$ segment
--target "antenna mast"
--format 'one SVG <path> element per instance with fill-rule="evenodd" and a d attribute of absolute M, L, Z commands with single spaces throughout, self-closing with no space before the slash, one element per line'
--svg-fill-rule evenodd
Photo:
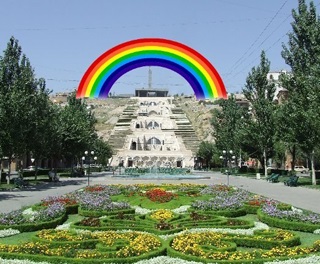
<path fill-rule="evenodd" d="M 152 89 L 152 73 L 151 68 L 149 65 L 148 78 L 148 88 L 151 89 Z"/>

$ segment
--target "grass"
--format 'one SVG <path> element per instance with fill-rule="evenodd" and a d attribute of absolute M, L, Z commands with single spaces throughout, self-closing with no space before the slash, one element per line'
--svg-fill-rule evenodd
<path fill-rule="evenodd" d="M 312 181 L 311 177 L 307 176 L 302 176 L 298 174 L 297 176 L 299 176 L 298 185 L 299 186 L 313 189 L 320 190 L 320 179 L 317 179 L 317 185 L 312 185 Z M 247 173 L 243 174 L 238 174 L 236 175 L 250 178 L 256 178 L 256 174 L 250 173 Z M 289 176 L 285 176 L 281 175 L 279 178 L 279 182 L 283 183 L 285 181 L 289 179 Z M 264 180 L 264 175 L 262 175 L 260 174 L 262 180 Z"/>
<path fill-rule="evenodd" d="M 300 237 L 301 243 L 304 246 L 311 246 L 315 241 L 320 239 L 320 235 L 318 235 L 310 233 L 295 231 L 291 231 L 296 234 Z"/>
<path fill-rule="evenodd" d="M 69 215 L 68 218 L 65 223 L 66 224 L 74 222 L 81 221 L 84 217 L 77 214 L 71 214 L 73 215 Z"/>
<path fill-rule="evenodd" d="M 147 198 L 142 196 L 138 194 L 135 194 L 129 197 L 125 195 L 120 195 L 112 196 L 112 200 L 115 201 L 129 202 L 132 206 L 139 206 L 148 209 L 173 209 L 188 204 L 190 204 L 196 200 L 207 200 L 211 198 L 213 198 L 212 197 L 208 195 L 204 195 L 200 197 L 195 197 L 183 196 L 178 194 L 178 197 L 173 199 L 170 201 L 165 203 L 155 202 L 152 201 Z"/>
<path fill-rule="evenodd" d="M 15 188 L 15 186 L 16 185 L 12 184 L 1 183 L 0 186 L 0 190 L 5 190 L 3 191 L 10 190 L 11 190 Z"/>
<path fill-rule="evenodd" d="M 142 196 L 138 193 L 136 193 L 129 195 L 124 194 L 112 196 L 113 201 L 125 201 L 129 202 L 132 206 L 137 205 L 149 209 L 159 209 L 163 208 L 168 209 L 173 209 L 179 207 L 183 205 L 190 205 L 193 201 L 198 200 L 207 200 L 213 197 L 209 195 L 191 196 L 184 195 L 184 193 L 177 190 L 175 193 L 179 195 L 169 202 L 165 203 L 159 203 L 150 201 L 147 197 Z M 27 242 L 31 242 L 36 232 L 27 232 L 16 235 L 10 237 L 0 238 L 0 243 L 7 244 L 19 244 Z M 301 242 L 301 246 L 312 246 L 315 241 L 320 239 L 320 235 L 318 234 L 309 233 L 294 231 L 289 231 L 297 234 L 300 238 Z M 65 223 L 65 224 L 78 222 L 85 218 L 77 214 L 73 214 L 68 216 L 68 218 Z M 249 214 L 239 217 L 233 217 L 237 219 L 252 221 L 255 222 L 259 221 L 256 214 Z M 257 248 L 238 247 L 237 250 L 244 252 L 251 252 L 259 248 L 259 243 L 257 243 Z M 169 192 L 172 186 L 168 186 L 166 188 Z"/>
<path fill-rule="evenodd" d="M 50 181 L 47 174 L 43 175 L 39 174 L 41 175 L 37 175 L 37 180 L 35 180 L 35 176 L 31 176 L 25 177 L 23 179 L 27 184 L 33 186 L 44 183 L 45 182 L 50 182 Z M 2 182 L 0 185 L 0 190 L 12 190 L 16 188 L 16 185 L 12 182 L 14 182 L 14 179 L 11 179 L 10 182 L 10 184 L 7 184 L 7 182 Z"/>
<path fill-rule="evenodd" d="M 26 232 L 22 233 L 12 236 L 8 237 L 0 238 L 0 243 L 7 244 L 20 244 L 28 242 L 32 242 L 32 237 L 38 232 L 36 231 L 34 232 Z M 81 221 L 84 217 L 77 214 L 75 215 L 69 215 L 68 218 L 65 223 L 66 224 L 73 222 Z"/>
<path fill-rule="evenodd" d="M 290 231 L 296 234 L 300 237 L 302 247 L 303 246 L 312 246 L 315 241 L 320 239 L 320 235 L 316 234 L 303 232 L 297 231 Z M 251 214 L 247 214 L 247 215 L 240 217 L 237 218 L 240 219 L 241 219 L 253 221 L 259 221 L 257 215 Z M 247 251 L 247 248 L 246 249 Z"/>
<path fill-rule="evenodd" d="M 32 240 L 32 237 L 37 233 L 35 232 L 25 232 L 12 236 L 8 237 L 0 238 L 0 243 L 7 244 L 20 244 L 33 241 Z"/>

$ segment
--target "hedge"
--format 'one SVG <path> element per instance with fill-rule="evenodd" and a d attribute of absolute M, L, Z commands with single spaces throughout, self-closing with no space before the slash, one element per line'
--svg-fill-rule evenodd
<path fill-rule="evenodd" d="M 260 208 L 257 212 L 257 217 L 258 215 L 259 220 L 269 225 L 269 226 L 286 229 L 291 230 L 307 232 L 312 232 L 318 229 L 320 229 L 320 224 L 313 224 L 305 222 L 299 221 L 290 220 L 282 219 L 270 216 L 264 213 L 263 213 L 261 209 Z"/>
<path fill-rule="evenodd" d="M 21 232 L 28 232 L 35 231 L 43 229 L 47 229 L 54 228 L 59 225 L 63 224 L 67 219 L 67 215 L 65 212 L 63 215 L 51 221 L 43 222 L 28 223 L 16 225 L 0 225 L 0 230 L 6 229 L 10 227 L 10 228 L 18 230 Z"/>
<path fill-rule="evenodd" d="M 56 256 L 48 256 L 33 254 L 10 253 L 4 252 L 0 252 L 0 257 L 6 259 L 19 259 L 23 260 L 27 259 L 31 261 L 35 261 L 37 262 L 42 261 L 46 261 L 53 264 L 59 264 L 63 263 L 72 264 L 90 264 L 94 263 L 94 264 L 117 263 L 134 263 L 139 261 L 157 257 L 160 256 L 166 255 L 167 243 L 160 239 L 162 244 L 158 249 L 138 256 L 129 257 L 121 258 L 110 258 L 108 259 L 104 258 L 100 259 L 96 258 L 81 259 Z"/>
<path fill-rule="evenodd" d="M 190 212 L 196 211 L 198 213 L 208 214 L 208 213 L 213 215 L 217 215 L 227 217 L 234 217 L 245 216 L 247 213 L 245 208 L 243 207 L 242 207 L 238 209 L 222 210 L 195 210 L 195 209 L 191 207 L 191 208 L 187 210 Z"/>
<path fill-rule="evenodd" d="M 177 251 L 176 251 L 170 247 L 168 247 L 167 251 L 167 255 L 174 258 L 180 258 L 189 261 L 201 261 L 201 263 L 230 264 L 264 264 L 265 262 L 278 261 L 292 259 L 297 259 L 305 257 L 309 256 L 308 255 L 304 255 L 283 257 L 279 257 L 259 259 L 237 260 L 222 260 L 204 259 L 196 256 L 188 255 L 183 254 Z"/>
<path fill-rule="evenodd" d="M 135 213 L 135 209 L 129 209 L 104 211 L 103 210 L 99 211 L 87 210 L 81 208 L 81 206 L 79 206 L 78 209 L 78 214 L 83 216 L 90 217 L 99 217 L 107 215 L 112 215 L 121 213 L 126 214 L 133 214 Z"/>

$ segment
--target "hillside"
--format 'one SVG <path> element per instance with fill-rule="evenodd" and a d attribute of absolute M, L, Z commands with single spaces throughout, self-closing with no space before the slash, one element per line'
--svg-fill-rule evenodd
<path fill-rule="evenodd" d="M 197 136 L 200 141 L 212 141 L 214 140 L 212 136 L 213 128 L 210 123 L 212 115 L 210 111 L 219 106 L 212 104 L 206 104 L 202 101 L 198 101 L 192 98 L 188 98 L 178 97 L 175 101 L 176 105 L 180 107 L 185 112 L 191 123 L 195 131 Z"/>

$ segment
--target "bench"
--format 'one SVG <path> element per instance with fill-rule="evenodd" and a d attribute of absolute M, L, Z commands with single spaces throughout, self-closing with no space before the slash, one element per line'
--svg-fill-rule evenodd
<path fill-rule="evenodd" d="M 268 177 L 267 180 L 269 182 L 275 183 L 279 182 L 279 179 L 280 175 L 278 174 L 274 174 L 272 175 L 270 176 L 272 177 Z"/>
<path fill-rule="evenodd" d="M 299 177 L 297 176 L 291 176 L 290 178 L 285 181 L 284 182 L 285 185 L 288 186 L 292 187 L 293 185 L 294 187 L 298 186 L 298 181 Z"/>
<path fill-rule="evenodd" d="M 51 170 L 52 171 L 49 171 L 48 175 L 50 180 L 53 182 L 55 182 L 59 181 L 59 177 L 57 173 L 55 171 Z"/>
<path fill-rule="evenodd" d="M 14 184 L 16 188 L 20 188 L 20 189 L 28 186 L 30 184 L 22 179 L 24 178 L 20 178 L 20 177 L 18 178 L 14 178 Z"/>
<path fill-rule="evenodd" d="M 269 181 L 272 177 L 276 175 L 275 173 L 270 174 L 272 175 L 267 176 L 266 180 Z"/>

